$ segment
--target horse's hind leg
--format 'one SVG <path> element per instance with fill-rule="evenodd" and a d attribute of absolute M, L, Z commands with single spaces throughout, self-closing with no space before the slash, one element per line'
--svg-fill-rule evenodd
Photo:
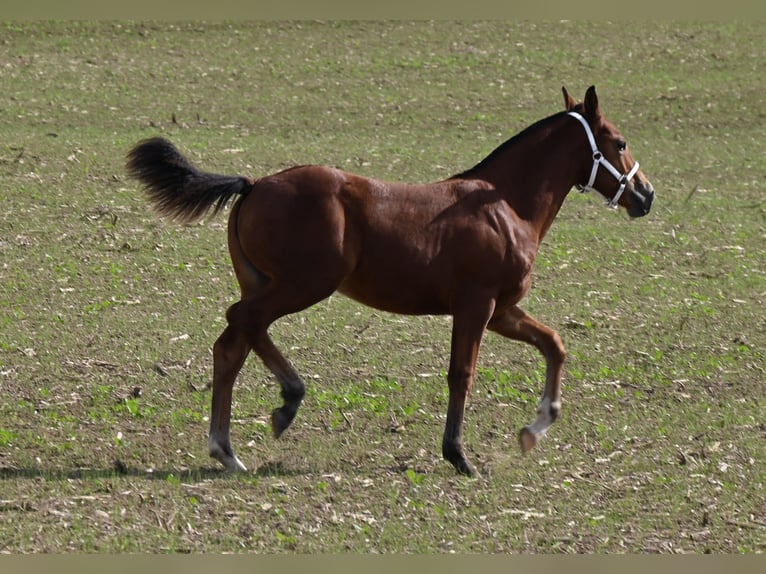
<path fill-rule="evenodd" d="M 304 383 L 289 363 L 274 345 L 266 331 L 274 319 L 287 313 L 273 302 L 266 289 L 263 293 L 245 299 L 231 306 L 227 314 L 229 324 L 214 345 L 214 366 L 213 389 L 209 438 L 209 455 L 218 460 L 230 471 L 242 471 L 247 470 L 233 452 L 230 441 L 230 427 L 232 390 L 235 379 L 251 349 L 255 352 L 278 379 L 285 404 L 272 412 L 272 428 L 275 436 L 279 437 L 289 426 L 296 414 L 305 393 Z M 297 310 L 294 303 L 290 310 Z"/>
<path fill-rule="evenodd" d="M 303 284 L 299 289 L 286 286 L 273 279 L 264 290 L 245 298 L 231 308 L 227 316 L 231 324 L 235 324 L 246 334 L 247 342 L 269 370 L 275 375 L 280 385 L 283 405 L 272 412 L 272 429 L 275 437 L 279 437 L 291 424 L 305 395 L 305 387 L 304 383 L 293 367 L 277 348 L 269 336 L 268 329 L 273 322 L 282 316 L 303 310 L 327 297 L 334 291 L 335 283 L 331 281 L 316 282 L 312 284 Z M 327 288 L 319 287 L 323 282 Z"/>
<path fill-rule="evenodd" d="M 566 352 L 559 336 L 555 331 L 533 319 L 518 307 L 513 307 L 510 311 L 496 317 L 489 323 L 488 328 L 506 337 L 534 345 L 542 353 L 546 360 L 546 381 L 543 396 L 537 410 L 537 416 L 534 422 L 522 428 L 519 434 L 519 440 L 522 451 L 526 453 L 534 447 L 547 430 L 558 417 L 561 409 L 561 380 Z"/>
<path fill-rule="evenodd" d="M 272 412 L 271 418 L 272 430 L 275 438 L 279 438 L 284 431 L 291 425 L 305 394 L 305 387 L 304 383 L 292 366 L 274 345 L 265 328 L 255 334 L 254 349 L 269 369 L 277 378 L 281 388 L 281 395 L 284 401 L 283 405 Z"/>
<path fill-rule="evenodd" d="M 243 471 L 247 469 L 236 457 L 231 447 L 229 433 L 233 384 L 250 350 L 244 332 L 229 325 L 216 341 L 213 348 L 214 362 L 213 389 L 210 428 L 208 439 L 208 445 L 209 455 L 218 460 L 230 471 Z"/>

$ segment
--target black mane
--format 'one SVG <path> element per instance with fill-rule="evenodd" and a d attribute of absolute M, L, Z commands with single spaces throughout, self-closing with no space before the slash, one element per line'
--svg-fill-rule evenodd
<path fill-rule="evenodd" d="M 487 156 L 477 164 L 469 169 L 452 176 L 450 179 L 470 179 L 474 173 L 482 169 L 495 159 L 500 155 L 505 153 L 511 147 L 523 139 L 543 128 L 547 127 L 551 123 L 559 118 L 568 112 L 563 111 L 542 119 L 524 129 L 497 147 Z"/>

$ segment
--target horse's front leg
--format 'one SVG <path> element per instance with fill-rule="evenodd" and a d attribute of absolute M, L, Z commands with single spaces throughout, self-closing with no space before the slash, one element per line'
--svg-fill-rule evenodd
<path fill-rule="evenodd" d="M 559 415 L 561 408 L 561 380 L 566 353 L 560 337 L 555 331 L 535 320 L 518 307 L 513 307 L 504 314 L 494 317 L 487 327 L 491 330 L 509 338 L 529 343 L 536 347 L 546 359 L 546 382 L 542 399 L 538 407 L 536 421 L 521 429 L 519 436 L 520 447 L 524 453 L 532 449 L 546 432 Z"/>
<path fill-rule="evenodd" d="M 482 338 L 488 322 L 494 310 L 494 299 L 477 297 L 470 299 L 468 303 L 453 310 L 453 322 L 450 363 L 448 374 L 449 400 L 442 446 L 443 455 L 456 469 L 459 473 L 471 476 L 477 476 L 477 472 L 467 459 L 462 445 L 463 425 L 465 407 L 473 382 L 476 363 Z"/>

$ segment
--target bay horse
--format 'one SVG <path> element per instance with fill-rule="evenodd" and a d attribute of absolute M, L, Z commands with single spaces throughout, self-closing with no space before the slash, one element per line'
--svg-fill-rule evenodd
<path fill-rule="evenodd" d="M 477 475 L 464 450 L 462 438 L 465 405 L 471 391 L 480 344 L 486 330 L 535 346 L 546 360 L 545 384 L 535 421 L 519 430 L 519 443 L 524 454 L 536 445 L 561 411 L 561 381 L 565 350 L 559 335 L 524 312 L 518 305 L 530 287 L 532 268 L 542 240 L 572 187 L 600 192 L 611 207 L 622 206 L 633 219 L 649 213 L 655 194 L 618 129 L 603 115 L 593 85 L 578 104 L 562 86 L 565 110 L 536 122 L 495 149 L 475 167 L 444 180 L 427 184 L 390 183 L 319 165 L 296 166 L 261 178 L 218 175 L 197 170 L 169 141 L 158 137 L 139 142 L 127 155 L 127 174 L 141 182 L 151 204 L 160 214 L 181 222 L 196 221 L 212 208 L 215 214 L 236 198 L 228 218 L 228 247 L 242 296 L 226 313 L 227 325 L 213 345 L 212 401 L 208 442 L 209 454 L 230 471 L 246 471 L 229 443 L 233 383 L 251 349 L 278 379 L 284 404 L 271 413 L 272 434 L 278 438 L 292 423 L 305 393 L 304 382 L 271 340 L 267 330 L 276 319 L 305 309 L 338 292 L 371 307 L 400 314 L 453 316 L 448 380 L 449 398 L 442 444 L 442 456 L 464 475 Z"/>

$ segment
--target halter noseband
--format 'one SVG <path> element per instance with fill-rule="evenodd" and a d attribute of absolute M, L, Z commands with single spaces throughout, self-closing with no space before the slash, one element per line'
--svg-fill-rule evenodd
<path fill-rule="evenodd" d="M 618 205 L 618 201 L 624 191 L 627 184 L 633 177 L 639 168 L 639 163 L 636 161 L 630 171 L 626 174 L 621 174 L 603 155 L 598 149 L 591 128 L 583 116 L 576 112 L 568 112 L 569 115 L 575 118 L 583 125 L 590 144 L 593 156 L 593 164 L 588 182 L 586 185 L 577 184 L 576 187 L 582 193 L 592 190 L 602 195 L 607 201 L 607 205 L 612 208 L 616 209 Z M 610 174 L 616 178 L 620 184 L 619 188 L 613 198 L 609 199 L 593 187 L 600 164 L 604 166 Z"/>

